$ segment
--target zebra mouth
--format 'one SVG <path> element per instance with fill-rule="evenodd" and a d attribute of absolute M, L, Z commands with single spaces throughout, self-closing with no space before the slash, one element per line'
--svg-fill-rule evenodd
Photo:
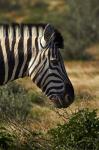
<path fill-rule="evenodd" d="M 63 106 L 62 102 L 60 98 L 56 96 L 51 97 L 50 99 L 54 104 L 54 106 L 58 108 L 62 108 Z"/>
<path fill-rule="evenodd" d="M 73 101 L 73 99 L 70 99 L 72 98 L 68 95 L 67 95 L 63 98 L 60 96 L 61 97 L 57 96 L 51 96 L 50 99 L 54 104 L 55 107 L 60 108 L 65 108 L 69 107 L 70 103 L 71 105 Z"/>

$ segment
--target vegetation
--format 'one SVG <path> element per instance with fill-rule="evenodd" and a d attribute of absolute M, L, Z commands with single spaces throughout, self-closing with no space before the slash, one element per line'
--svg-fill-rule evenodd
<path fill-rule="evenodd" d="M 99 2 L 96 0 L 97 1 L 89 0 L 84 1 L 78 0 L 75 1 L 71 0 L 67 0 L 67 4 L 69 8 L 69 9 L 66 14 L 64 14 L 65 19 L 65 23 L 64 24 L 66 32 L 64 36 L 65 38 L 66 43 L 65 44 L 66 51 L 65 52 L 66 58 L 79 59 L 91 59 L 91 56 L 86 53 L 85 49 L 94 43 L 97 43 L 95 42 L 99 41 L 99 28 L 97 18 L 97 13 L 99 12 L 99 8 L 97 5 Z"/>
<path fill-rule="evenodd" d="M 0 150 L 6 150 L 11 149 L 15 147 L 15 136 L 13 135 L 9 132 L 8 131 L 6 128 L 1 126 L 0 129 Z"/>
<path fill-rule="evenodd" d="M 4 118 L 7 119 L 7 118 L 17 120 L 23 121 L 26 120 L 26 119 L 28 115 L 31 110 L 32 105 L 27 93 L 26 90 L 25 90 L 17 84 L 13 83 L 11 83 L 4 86 L 5 87 L 0 87 L 0 118 Z"/>
<path fill-rule="evenodd" d="M 97 118 L 96 112 L 95 110 L 91 112 L 90 111 L 86 109 L 87 110 L 81 110 L 76 113 L 73 114 L 69 120 L 69 121 L 62 125 L 57 125 L 59 126 L 55 129 L 50 130 L 50 132 L 52 139 L 51 139 L 53 144 L 52 149 L 55 150 L 88 150 L 98 150 L 99 148 L 99 118 Z"/>
<path fill-rule="evenodd" d="M 27 149 L 32 150 L 37 150 L 35 149 L 42 150 L 47 150 L 45 149 L 54 150 L 79 150 L 77 149 L 84 150 L 98 150 L 99 148 L 99 118 L 97 117 L 96 110 L 91 111 L 88 109 L 82 109 L 72 114 L 68 121 L 64 122 L 64 124 L 59 124 L 56 128 L 50 129 L 45 135 L 42 131 L 42 133 L 33 132 L 32 130 L 28 130 L 25 126 L 21 126 L 13 123 L 11 127 L 11 122 L 9 127 L 3 125 L 3 127 L 0 127 L 0 147 L 2 150 L 6 150 L 6 149 L 10 150 L 14 149 L 27 150 Z M 64 119 L 67 119 L 66 115 L 65 117 L 64 115 Z M 46 143 L 47 141 L 47 145 Z"/>
<path fill-rule="evenodd" d="M 80 0 L 73 1 L 75 0 L 59 0 L 55 1 L 51 0 L 50 1 L 46 0 L 38 1 L 40 0 L 30 0 L 32 1 L 24 0 L 0 0 L 0 23 L 19 22 L 33 23 L 44 22 L 48 22 L 54 24 L 56 28 L 58 28 L 62 34 L 64 38 L 65 48 L 61 51 L 65 60 L 66 69 L 75 89 L 76 96 L 75 101 L 69 108 L 60 110 L 53 108 L 50 102 L 32 82 L 27 78 L 18 80 L 10 83 L 4 86 L 0 87 L 0 150 L 56 150 L 98 150 L 99 148 L 99 105 L 99 49 L 99 23 L 98 19 L 99 11 L 99 0 L 88 0 L 84 1 Z"/>

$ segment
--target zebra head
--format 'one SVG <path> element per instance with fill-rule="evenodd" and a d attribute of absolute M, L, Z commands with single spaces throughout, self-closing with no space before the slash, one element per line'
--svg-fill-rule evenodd
<path fill-rule="evenodd" d="M 74 98 L 74 90 L 70 80 L 69 79 L 67 74 L 65 68 L 61 54 L 59 50 L 59 48 L 63 48 L 63 39 L 60 33 L 54 29 L 51 25 L 47 25 L 43 33 L 42 37 L 38 39 L 39 41 L 38 47 L 39 51 L 36 51 L 36 54 L 34 58 L 35 61 L 34 61 L 31 73 L 31 78 L 36 85 L 41 89 L 50 100 L 54 102 L 55 106 L 59 108 L 63 108 L 67 107 L 73 102 Z"/>

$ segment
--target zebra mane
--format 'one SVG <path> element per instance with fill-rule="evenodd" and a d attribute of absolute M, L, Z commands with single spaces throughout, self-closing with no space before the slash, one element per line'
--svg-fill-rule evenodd
<path fill-rule="evenodd" d="M 64 41 L 63 37 L 60 32 L 56 29 L 55 30 L 55 40 L 53 41 L 57 42 L 57 45 L 58 47 L 63 49 L 64 47 Z"/>
<path fill-rule="evenodd" d="M 20 23 L 22 24 L 15 23 L 7 24 L 3 23 L 5 24 L 0 24 L 0 28 L 1 28 L 3 27 L 3 31 L 4 30 L 2 34 L 3 34 L 4 37 L 8 37 L 9 36 L 8 33 L 9 35 L 8 31 L 9 27 L 12 27 L 13 29 L 13 36 L 16 36 L 16 32 L 15 34 L 17 26 L 20 30 L 20 35 L 23 36 L 24 28 L 24 27 L 28 27 L 29 32 L 29 36 L 33 36 L 32 35 L 31 31 L 32 27 L 36 27 L 37 31 L 37 36 L 39 33 L 38 34 L 39 30 L 38 32 L 39 28 L 42 28 L 44 31 L 44 29 L 47 24 L 42 23 L 38 24 L 28 24 Z M 64 42 L 63 38 L 61 34 L 58 30 L 59 29 L 54 28 L 55 32 L 55 37 L 54 42 L 57 43 L 58 48 L 64 48 Z M 1 29 L 0 31 L 1 33 Z"/>

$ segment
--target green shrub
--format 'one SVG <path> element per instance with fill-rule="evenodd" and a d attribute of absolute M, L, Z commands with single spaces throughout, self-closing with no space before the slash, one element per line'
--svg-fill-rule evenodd
<path fill-rule="evenodd" d="M 99 119 L 96 114 L 96 110 L 90 111 L 87 109 L 84 110 L 81 110 L 74 114 L 72 116 L 68 122 L 62 125 L 58 125 L 58 127 L 54 129 L 51 129 L 49 132 L 51 136 L 52 145 L 52 149 L 55 150 L 99 150 Z"/>
<path fill-rule="evenodd" d="M 45 103 L 44 99 L 46 99 L 46 97 L 42 95 L 38 92 L 33 92 L 32 90 L 28 92 L 29 100 L 30 98 L 31 102 L 39 105 L 44 105 Z"/>
<path fill-rule="evenodd" d="M 32 103 L 28 95 L 27 91 L 20 86 L 14 82 L 10 83 L 4 86 L 0 87 L 0 118 L 1 120 L 5 118 L 6 120 L 7 118 L 16 120 L 21 121 L 25 121 L 28 115 L 31 110 L 32 106 Z"/>

